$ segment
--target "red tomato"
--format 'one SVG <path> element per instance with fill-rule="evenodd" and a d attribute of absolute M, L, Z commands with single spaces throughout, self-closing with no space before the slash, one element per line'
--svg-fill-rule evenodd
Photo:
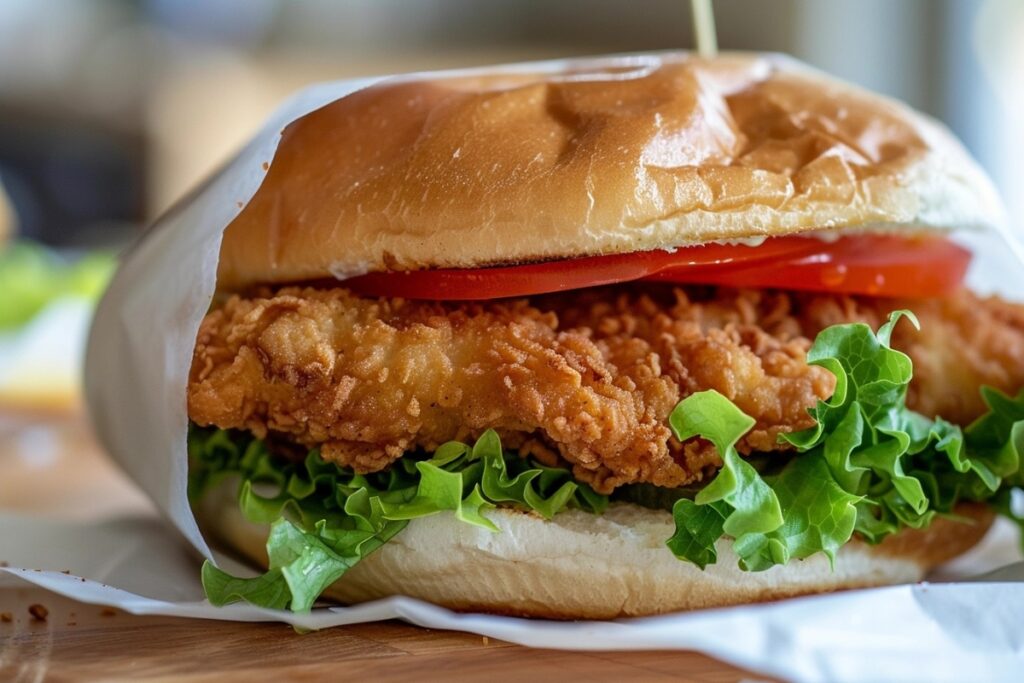
<path fill-rule="evenodd" d="M 345 281 L 345 286 L 363 295 L 443 300 L 481 300 L 541 294 L 639 280 L 754 288 L 765 288 L 919 298 L 941 296 L 959 288 L 971 259 L 970 252 L 944 239 L 932 237 L 901 237 L 882 235 L 856 235 L 827 242 L 812 238 L 790 237 L 770 238 L 758 247 L 712 244 L 677 249 L 673 252 L 661 250 L 563 260 L 504 267 L 371 273 Z"/>

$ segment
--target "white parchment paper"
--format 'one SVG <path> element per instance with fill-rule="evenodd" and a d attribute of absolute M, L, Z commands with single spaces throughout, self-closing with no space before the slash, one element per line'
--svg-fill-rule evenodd
<path fill-rule="evenodd" d="M 816 596 L 773 603 L 612 622 L 554 622 L 457 613 L 410 598 L 394 598 L 352 607 L 323 607 L 303 616 L 242 605 L 214 608 L 203 600 L 195 555 L 161 519 L 145 517 L 82 524 L 0 515 L 0 556 L 13 567 L 0 568 L 0 588 L 30 584 L 89 603 L 115 606 L 133 613 L 241 621 L 283 621 L 310 629 L 396 618 L 431 628 L 460 630 L 534 647 L 585 650 L 694 649 L 749 669 L 792 681 L 920 681 L 962 683 L 973 681 L 1020 681 L 1024 672 L 1024 562 L 978 581 L 917 584 Z M 948 569 L 960 576 L 1017 559 L 1015 531 L 1007 523 L 999 524 L 980 546 Z M 228 560 L 226 569 L 240 570 Z"/>
<path fill-rule="evenodd" d="M 812 597 L 771 604 L 613 622 L 558 623 L 456 613 L 404 597 L 353 607 L 324 607 L 304 616 L 239 605 L 217 609 L 203 602 L 197 560 L 212 555 L 195 522 L 186 498 L 186 384 L 196 332 L 212 298 L 222 231 L 257 190 L 285 125 L 306 112 L 380 80 L 367 79 L 313 86 L 292 99 L 270 121 L 260 134 L 229 164 L 154 225 L 126 257 L 95 317 L 86 362 L 86 397 L 100 439 L 113 456 L 154 501 L 164 518 L 146 517 L 77 524 L 0 515 L 0 558 L 11 566 L 0 569 L 0 586 L 27 582 L 87 602 L 116 606 L 132 612 L 244 621 L 280 620 L 310 629 L 396 617 L 434 628 L 459 629 L 531 646 L 571 649 L 693 649 L 774 676 L 803 681 L 914 680 L 1021 680 L 1024 669 L 1024 570 L 1013 566 L 983 581 L 921 584 Z M 964 579 L 1020 561 L 1014 531 L 1004 524 L 979 548 L 944 571 L 943 579 Z M 994 276 L 991 268 L 979 270 L 983 288 L 1024 293 L 1024 270 L 1019 265 Z M 995 235 L 965 238 L 997 260 L 1013 254 Z M 657 63 L 657 55 L 616 58 L 641 70 Z M 503 68 L 545 71 L 565 68 L 564 61 Z M 216 558 L 228 570 L 245 571 L 227 558 Z"/>

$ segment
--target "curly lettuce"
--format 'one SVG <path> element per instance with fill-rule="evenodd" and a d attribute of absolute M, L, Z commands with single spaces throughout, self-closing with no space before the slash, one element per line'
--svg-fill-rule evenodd
<path fill-rule="evenodd" d="M 1011 489 L 1024 485 L 1024 391 L 1014 398 L 988 388 L 982 391 L 989 412 L 965 429 L 911 411 L 904 405 L 913 367 L 908 356 L 890 347 L 891 330 L 903 316 L 918 324 L 910 313 L 896 312 L 876 333 L 864 324 L 837 325 L 822 331 L 809 352 L 808 362 L 826 368 L 836 376 L 836 392 L 811 410 L 814 427 L 779 437 L 794 448 L 796 454 L 741 457 L 735 447 L 755 421 L 714 390 L 693 394 L 679 403 L 668 418 L 671 429 L 679 441 L 700 437 L 715 445 L 723 464 L 713 479 L 702 487 L 663 489 L 644 484 L 620 488 L 611 498 L 671 511 L 676 530 L 665 543 L 675 556 L 703 568 L 717 561 L 720 542 L 729 543 L 744 570 L 759 571 L 821 553 L 834 562 L 837 551 L 855 535 L 873 544 L 904 528 L 924 528 L 938 515 L 951 516 L 958 501 L 987 501 L 1012 519 Z M 241 512 L 250 521 L 270 525 L 267 572 L 254 578 L 234 578 L 207 562 L 201 572 L 207 596 L 217 606 L 241 600 L 266 607 L 307 611 L 328 586 L 416 519 L 446 511 L 465 523 L 500 532 L 487 513 L 497 506 L 512 506 L 550 519 L 569 507 L 601 515 L 610 499 L 575 481 L 569 469 L 544 466 L 504 451 L 496 432 L 486 431 L 473 445 L 450 441 L 431 454 L 408 454 L 385 472 L 362 475 L 324 461 L 315 448 L 299 463 L 272 454 L 264 442 L 245 433 L 193 427 L 189 436 L 191 499 L 228 480 L 236 484 Z"/>
<path fill-rule="evenodd" d="M 341 578 L 347 570 L 399 533 L 411 520 L 450 510 L 460 521 L 496 532 L 500 530 L 485 514 L 499 504 L 531 511 L 549 519 L 570 506 L 599 515 L 608 506 L 608 499 L 573 479 L 570 470 L 544 466 L 505 452 L 495 431 L 485 432 L 472 447 L 455 441 L 442 445 L 428 458 L 403 458 L 386 472 L 361 475 L 323 460 L 317 449 L 310 450 L 302 462 L 294 463 L 272 455 L 265 442 L 245 433 L 193 427 L 189 435 L 190 472 L 189 497 L 195 501 L 212 488 L 237 482 L 239 506 L 244 517 L 251 522 L 272 525 L 267 543 L 269 571 L 255 578 L 234 578 L 208 562 L 202 568 L 202 580 L 208 600 L 217 606 L 241 600 L 265 607 L 307 612 L 326 587 Z"/>
<path fill-rule="evenodd" d="M 873 544 L 904 528 L 924 528 L 938 515 L 951 515 L 958 501 L 991 501 L 1002 511 L 1009 512 L 1009 489 L 1022 483 L 1021 457 L 1024 452 L 1024 390 L 1014 399 L 987 387 L 982 393 L 990 412 L 964 430 L 940 419 L 929 419 L 906 408 L 905 400 L 912 373 L 911 358 L 889 346 L 892 329 L 903 316 L 917 324 L 911 313 L 898 311 L 875 333 L 865 324 L 836 325 L 821 332 L 808 354 L 808 362 L 828 369 L 836 378 L 835 393 L 810 411 L 816 425 L 806 430 L 780 437 L 798 451 L 779 473 L 761 476 L 736 453 L 734 445 L 751 427 L 752 421 L 722 395 L 712 391 L 694 394 L 681 401 L 670 416 L 670 425 L 679 440 L 700 436 L 715 444 L 724 464 L 713 480 L 691 500 L 676 500 L 672 511 L 677 530 L 667 545 L 676 556 L 703 568 L 717 559 L 716 542 L 727 536 L 743 570 L 760 571 L 821 552 L 834 562 L 835 552 L 856 534 Z"/>

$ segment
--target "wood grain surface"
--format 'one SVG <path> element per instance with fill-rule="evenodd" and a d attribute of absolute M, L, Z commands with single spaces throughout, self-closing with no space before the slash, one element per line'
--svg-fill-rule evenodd
<path fill-rule="evenodd" d="M 0 682 L 157 681 L 282 681 L 286 680 L 461 681 L 549 680 L 721 682 L 767 680 L 693 652 L 569 652 L 526 648 L 465 633 L 430 630 L 393 621 L 342 627 L 301 634 L 282 624 L 249 624 L 161 617 L 143 617 L 65 599 L 38 589 L 0 589 Z M 136 510 L 148 504 L 100 454 L 81 420 L 0 416 L 0 508 L 84 518 Z"/>

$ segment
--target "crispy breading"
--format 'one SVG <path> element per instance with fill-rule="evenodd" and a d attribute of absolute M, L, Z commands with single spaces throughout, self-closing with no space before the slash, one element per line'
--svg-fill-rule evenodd
<path fill-rule="evenodd" d="M 906 323 L 897 328 L 894 343 L 908 351 L 919 366 L 910 398 L 913 407 L 963 423 L 982 411 L 976 388 L 984 382 L 1009 391 L 1024 383 L 1024 313 L 1020 307 L 966 295 L 942 302 L 899 302 L 831 296 L 653 286 L 618 286 L 513 302 L 459 305 L 359 298 L 342 289 L 287 288 L 229 300 L 206 317 L 198 335 L 188 396 L 189 415 L 195 422 L 283 437 L 307 446 L 320 446 L 325 458 L 362 471 L 379 471 L 411 449 L 433 449 L 449 439 L 469 439 L 493 427 L 506 445 L 550 463 L 560 459 L 572 464 L 575 476 L 605 493 L 622 484 L 644 482 L 671 487 L 700 480 L 721 464 L 715 449 L 698 439 L 681 445 L 670 437 L 666 417 L 681 397 L 709 388 L 720 391 L 756 420 L 756 426 L 739 445 L 741 452 L 783 450 L 777 435 L 810 426 L 807 409 L 833 392 L 834 377 L 805 361 L 811 338 L 827 325 L 861 319 L 876 326 L 892 308 L 909 307 L 919 314 L 925 331 L 919 335 Z"/>
<path fill-rule="evenodd" d="M 762 349 L 767 340 L 802 345 L 828 326 L 863 321 L 875 329 L 895 310 L 911 310 L 920 322 L 920 331 L 907 321 L 898 324 L 892 336 L 892 346 L 908 354 L 914 362 L 914 377 L 906 399 L 909 407 L 930 417 L 940 416 L 956 424 L 967 425 L 985 411 L 979 388 L 985 384 L 1011 394 L 1024 387 L 1024 305 L 1004 301 L 996 297 L 980 297 L 965 290 L 950 298 L 910 300 L 756 290 L 737 290 L 701 288 L 674 289 L 675 302 L 641 294 L 635 288 L 627 288 L 592 290 L 573 297 L 559 297 L 551 302 L 564 326 L 593 325 L 598 336 L 636 336 L 649 341 L 664 362 L 667 374 L 682 387 L 684 395 L 702 386 L 702 372 L 708 371 L 697 364 L 672 363 L 680 343 L 695 327 L 707 335 L 717 329 L 732 331 L 747 346 L 761 349 L 758 353 L 770 367 L 773 357 Z M 759 394 L 783 391 L 794 388 L 777 383 L 764 385 L 751 394 L 733 394 L 714 384 L 749 414 L 761 416 L 751 404 Z M 806 397 L 792 395 L 778 404 L 795 412 L 768 417 L 776 424 L 796 423 Z M 763 407 L 771 404 L 763 400 L 756 405 Z"/>
<path fill-rule="evenodd" d="M 448 440 L 471 438 L 489 428 L 496 429 L 505 443 L 550 460 L 555 452 L 573 465 L 576 477 L 606 491 L 625 483 L 648 482 L 671 487 L 691 482 L 719 463 L 717 454 L 705 444 L 671 445 L 666 417 L 684 392 L 716 387 L 759 420 L 745 448 L 774 449 L 777 431 L 809 426 L 806 408 L 832 392 L 832 375 L 805 364 L 806 339 L 779 341 L 755 329 L 690 327 L 677 329 L 678 340 L 620 334 L 595 335 L 591 327 L 560 325 L 557 315 L 524 302 L 461 306 L 360 299 L 344 291 L 290 288 L 249 299 L 234 298 L 205 318 L 198 337 L 189 392 L 189 416 L 198 423 L 286 435 L 307 446 L 321 445 L 323 457 L 365 472 L 382 469 L 411 448 L 431 449 Z"/>
<path fill-rule="evenodd" d="M 561 324 L 576 331 L 588 331 L 592 338 L 606 344 L 629 340 L 643 340 L 661 360 L 662 371 L 678 386 L 683 397 L 709 388 L 719 391 L 757 421 L 754 428 L 739 445 L 740 452 L 781 450 L 778 434 L 808 428 L 812 423 L 807 411 L 819 400 L 831 396 L 835 380 L 829 372 L 806 364 L 806 354 L 812 342 L 799 333 L 800 326 L 789 310 L 789 297 L 782 295 L 766 298 L 755 292 L 692 290 L 697 296 L 689 296 L 683 288 L 663 290 L 660 297 L 644 294 L 640 288 L 607 288 L 568 296 L 555 297 L 547 304 L 557 311 Z"/>
<path fill-rule="evenodd" d="M 270 298 L 234 299 L 205 319 L 198 338 L 189 395 L 189 415 L 198 423 L 286 434 L 303 445 L 321 445 L 324 458 L 364 471 L 380 470 L 412 448 L 432 449 L 449 439 L 466 439 L 493 427 L 513 445 L 517 436 L 541 432 L 576 464 L 579 472 L 600 480 L 620 471 L 620 480 L 684 481 L 687 477 L 668 455 L 665 417 L 680 397 L 677 388 L 661 373 L 654 353 L 595 344 L 585 336 L 557 330 L 557 318 L 522 303 L 448 310 L 436 305 L 359 299 L 342 290 L 285 289 Z"/>
<path fill-rule="evenodd" d="M 911 310 L 920 321 L 920 331 L 907 322 L 900 322 L 892 337 L 892 346 L 908 354 L 914 362 L 914 377 L 908 393 L 907 406 L 930 417 L 940 416 L 953 423 L 966 426 L 986 411 L 979 389 L 986 384 L 1006 393 L 1015 393 L 1024 387 L 1024 305 L 1004 301 L 996 297 L 982 298 L 965 291 L 951 298 L 924 300 L 894 300 L 844 297 L 802 296 L 798 305 L 804 334 L 815 335 L 824 327 L 853 320 L 863 320 L 876 328 L 894 310 Z"/>

